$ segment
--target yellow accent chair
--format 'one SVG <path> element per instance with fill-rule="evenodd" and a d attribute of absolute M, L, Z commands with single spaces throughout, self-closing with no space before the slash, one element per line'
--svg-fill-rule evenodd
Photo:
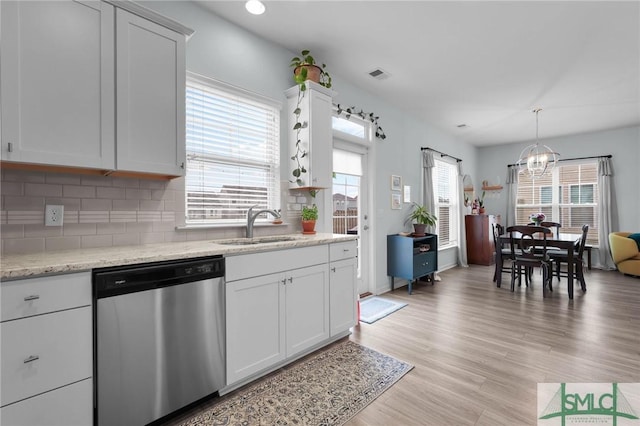
<path fill-rule="evenodd" d="M 627 232 L 613 232 L 609 234 L 609 239 L 612 257 L 618 269 L 622 273 L 640 277 L 640 251 L 636 242 L 634 239 L 627 237 L 633 233 Z"/>

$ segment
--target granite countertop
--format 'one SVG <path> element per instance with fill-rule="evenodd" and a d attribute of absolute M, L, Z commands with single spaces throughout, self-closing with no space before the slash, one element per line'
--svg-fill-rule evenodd
<path fill-rule="evenodd" d="M 278 239 L 283 237 L 291 239 L 284 241 L 262 242 L 258 244 L 237 245 L 227 243 L 246 239 L 231 239 L 184 242 L 164 243 L 134 246 L 125 246 L 102 248 L 61 251 L 50 253 L 44 253 L 2 256 L 0 267 L 0 279 L 5 280 L 24 278 L 33 276 L 88 271 L 95 268 L 115 266 L 216 255 L 232 255 L 317 245 L 358 239 L 356 235 L 325 234 L 312 235 L 290 234 L 255 238 L 255 240 L 267 241 L 271 238 Z"/>

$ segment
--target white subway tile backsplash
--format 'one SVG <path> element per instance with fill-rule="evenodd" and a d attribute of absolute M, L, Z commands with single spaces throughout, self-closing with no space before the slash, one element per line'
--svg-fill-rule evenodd
<path fill-rule="evenodd" d="M 45 239 L 45 251 L 51 251 L 63 250 L 80 249 L 81 247 L 81 236 L 64 236 L 62 237 L 50 237 Z"/>
<path fill-rule="evenodd" d="M 81 178 L 79 175 L 75 175 L 57 174 L 50 173 L 45 176 L 45 182 L 49 184 L 58 184 L 77 185 L 81 185 Z"/>
<path fill-rule="evenodd" d="M 13 239 L 9 238 L 5 239 L 3 237 L 2 242 L 2 250 L 3 254 L 16 254 L 39 253 L 44 251 L 45 247 L 45 238 L 29 238 Z"/>
<path fill-rule="evenodd" d="M 22 211 L 20 210 L 8 210 L 7 224 L 44 224 L 44 209 L 39 211 L 27 210 Z"/>
<path fill-rule="evenodd" d="M 169 184 L 165 181 L 153 180 L 141 179 L 139 182 L 139 188 L 150 189 L 161 189 L 165 188 Z"/>
<path fill-rule="evenodd" d="M 45 205 L 52 205 L 50 204 L 59 205 L 63 205 L 65 208 L 65 212 L 68 210 L 73 210 L 78 211 L 81 207 L 81 200 L 78 198 L 72 198 L 50 197 L 45 197 Z"/>
<path fill-rule="evenodd" d="M 38 183 L 45 183 L 45 174 L 42 172 L 27 171 L 17 170 L 3 170 L 3 180 L 10 181 L 14 181 Z"/>
<path fill-rule="evenodd" d="M 74 185 L 63 185 L 63 191 L 64 197 L 85 198 L 96 198 L 96 189 L 94 186 Z"/>
<path fill-rule="evenodd" d="M 65 207 L 64 214 L 63 226 L 65 225 L 64 224 L 79 223 L 79 212 L 76 210 L 67 210 L 66 205 Z"/>
<path fill-rule="evenodd" d="M 162 212 L 161 213 L 161 220 L 164 222 L 175 222 L 175 212 L 171 211 L 164 211 Z"/>
<path fill-rule="evenodd" d="M 6 210 L 2 210 L 1 212 L 0 210 L 0 224 L 4 225 L 7 224 L 7 219 L 8 215 Z"/>
<path fill-rule="evenodd" d="M 122 211 L 137 211 L 139 208 L 139 200 L 118 200 L 114 199 L 113 201 L 112 199 L 112 208 L 113 210 Z"/>
<path fill-rule="evenodd" d="M 104 187 L 96 187 L 96 194 L 97 198 L 120 199 L 124 199 L 126 193 L 124 188 Z"/>
<path fill-rule="evenodd" d="M 163 201 L 153 200 L 140 200 L 139 206 L 139 210 L 146 211 L 150 211 L 163 210 L 164 208 L 164 203 Z"/>
<path fill-rule="evenodd" d="M 112 209 L 112 199 L 101 199 L 90 198 L 86 199 L 81 199 L 81 210 L 88 211 L 108 211 Z"/>
<path fill-rule="evenodd" d="M 137 221 L 140 222 L 161 222 L 162 219 L 160 211 L 138 211 L 137 214 Z"/>
<path fill-rule="evenodd" d="M 137 213 L 135 210 L 129 211 L 124 211 L 112 210 L 110 213 L 110 222 L 137 222 Z"/>
<path fill-rule="evenodd" d="M 150 200 L 151 198 L 151 190 L 149 189 L 126 188 L 126 192 L 125 197 L 126 199 L 145 200 Z"/>
<path fill-rule="evenodd" d="M 75 236 L 92 235 L 96 235 L 97 231 L 97 227 L 95 223 L 79 223 L 77 224 L 68 224 L 63 227 L 63 232 L 64 236 Z"/>
<path fill-rule="evenodd" d="M 106 223 L 110 222 L 110 218 L 109 211 L 79 211 L 79 223 Z"/>
<path fill-rule="evenodd" d="M 108 222 L 110 223 L 98 223 L 96 226 L 97 234 L 119 234 L 126 233 L 126 223 L 114 223 Z"/>
<path fill-rule="evenodd" d="M 0 234 L 2 238 L 24 238 L 24 225 L 20 224 L 16 225 L 3 224 L 0 228 Z"/>
<path fill-rule="evenodd" d="M 45 197 L 23 196 L 3 196 L 4 202 L 4 209 L 8 211 L 17 210 L 27 211 L 28 210 L 42 210 L 44 215 L 45 201 Z"/>
<path fill-rule="evenodd" d="M 34 183 L 24 183 L 24 194 L 27 196 L 62 196 L 63 192 L 63 185 L 54 184 Z"/>
<path fill-rule="evenodd" d="M 87 248 L 108 247 L 113 246 L 113 235 L 86 235 L 81 237 L 81 248 Z"/>
<path fill-rule="evenodd" d="M 140 244 L 149 244 L 160 243 L 164 242 L 164 234 L 163 232 L 155 233 L 150 232 L 148 233 L 143 233 L 139 234 L 139 238 Z"/>
<path fill-rule="evenodd" d="M 24 184 L 21 182 L 3 182 L 0 188 L 0 193 L 3 195 L 13 195 L 20 196 L 24 195 Z"/>
<path fill-rule="evenodd" d="M 140 245 L 140 234 L 115 234 L 111 237 L 113 237 L 113 246 Z"/>
<path fill-rule="evenodd" d="M 106 176 L 81 176 L 81 185 L 91 186 L 110 187 L 112 186 L 113 178 Z"/>
<path fill-rule="evenodd" d="M 24 236 L 28 238 L 31 237 L 57 237 L 63 235 L 63 227 L 48 227 L 43 224 L 25 224 L 24 227 Z"/>
<path fill-rule="evenodd" d="M 125 227 L 126 233 L 149 233 L 153 232 L 153 226 L 151 222 L 141 223 L 134 222 L 124 223 Z"/>
<path fill-rule="evenodd" d="M 137 179 L 127 178 L 123 178 L 115 177 L 110 179 L 112 179 L 112 186 L 116 187 L 131 188 L 138 188 L 139 186 L 139 182 Z"/>

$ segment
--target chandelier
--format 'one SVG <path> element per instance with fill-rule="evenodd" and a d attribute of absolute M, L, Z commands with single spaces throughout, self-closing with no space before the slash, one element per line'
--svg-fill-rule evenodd
<path fill-rule="evenodd" d="M 536 140 L 535 144 L 527 146 L 521 153 L 516 165 L 520 173 L 524 173 L 529 175 L 533 179 L 539 178 L 543 176 L 554 169 L 557 164 L 560 155 L 547 146 L 545 145 L 540 145 L 538 139 L 538 115 L 541 110 L 542 109 L 538 108 L 531 111 L 536 114 Z"/>

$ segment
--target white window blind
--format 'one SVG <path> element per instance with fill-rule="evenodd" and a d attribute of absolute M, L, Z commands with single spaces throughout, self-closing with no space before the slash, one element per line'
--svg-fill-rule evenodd
<path fill-rule="evenodd" d="M 437 212 L 437 230 L 439 246 L 457 245 L 458 225 L 459 227 L 458 212 L 457 167 L 453 164 L 443 161 L 435 160 L 434 177 L 434 185 L 435 201 Z"/>
<path fill-rule="evenodd" d="M 244 223 L 248 209 L 255 204 L 260 208 L 278 209 L 280 204 L 279 183 L 279 105 L 238 89 L 207 78 L 190 74 L 187 79 L 186 98 L 186 141 L 187 165 L 185 182 L 186 214 L 186 225 Z M 267 220 L 266 216 L 257 220 Z"/>
<path fill-rule="evenodd" d="M 597 190 L 597 162 L 592 160 L 583 163 L 568 163 L 557 166 L 553 171 L 540 178 L 534 180 L 524 174 L 519 175 L 516 211 L 516 224 L 520 225 L 529 223 L 529 217 L 531 213 L 541 212 L 545 214 L 546 220 L 561 223 L 560 235 L 567 238 L 580 237 L 582 224 L 589 224 L 589 231 L 587 240 L 589 244 L 598 245 Z"/>

